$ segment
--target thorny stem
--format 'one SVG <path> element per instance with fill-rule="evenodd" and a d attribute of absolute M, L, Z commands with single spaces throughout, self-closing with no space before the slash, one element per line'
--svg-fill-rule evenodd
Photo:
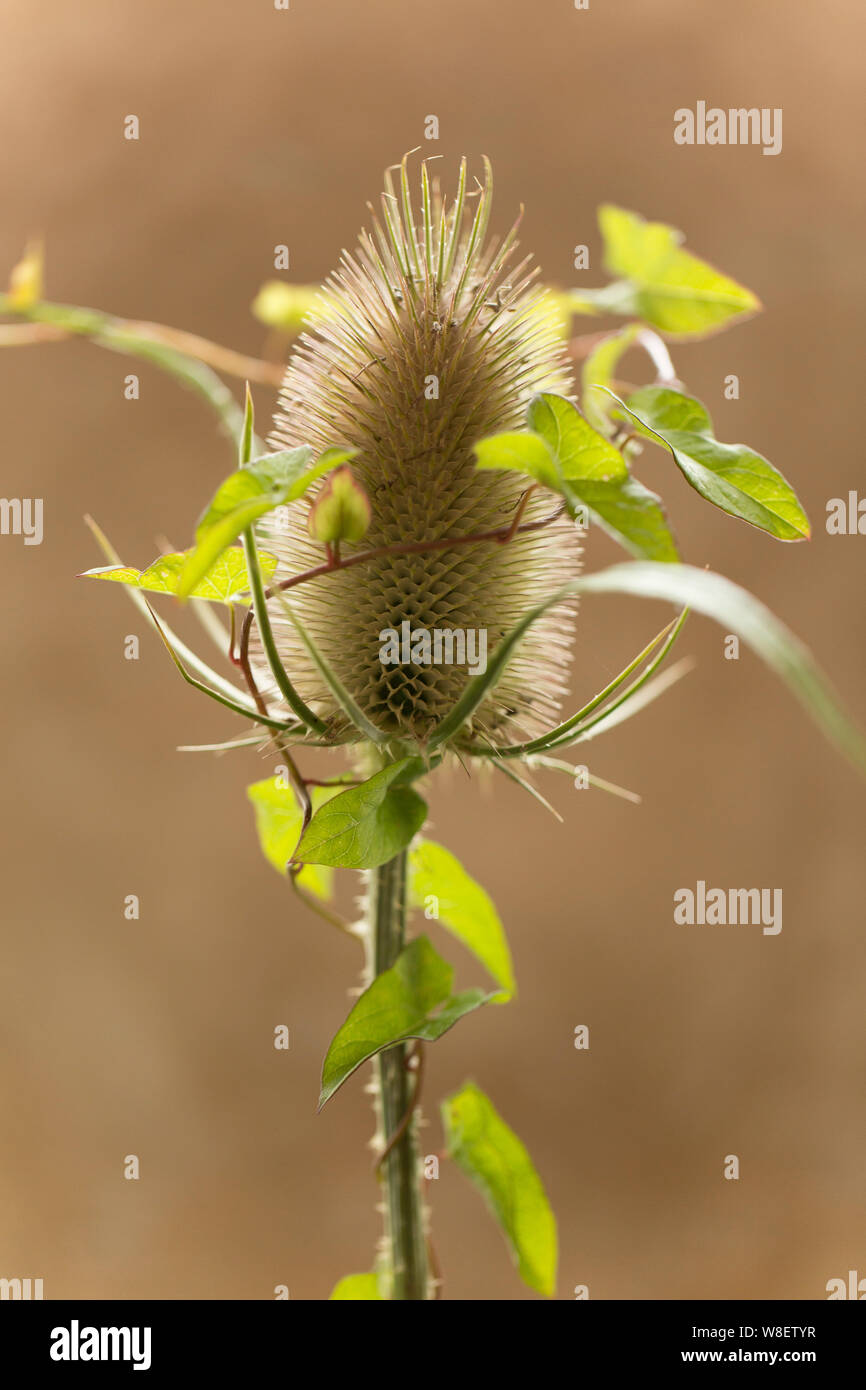
<path fill-rule="evenodd" d="M 411 1124 L 420 1101 L 423 1080 L 424 1060 L 423 1042 L 417 1040 L 408 1056 L 406 1065 L 408 1070 L 410 1065 L 414 1063 L 414 1072 L 415 1082 L 411 1100 L 398 1127 L 393 1133 L 375 1163 L 375 1172 L 379 1170 Z"/>
<path fill-rule="evenodd" d="M 386 1276 L 391 1300 L 422 1301 L 432 1297 L 417 1139 L 417 1113 L 415 1107 L 418 1082 L 408 1065 L 414 1047 L 404 1043 L 378 1054 L 374 1062 L 382 1155 L 380 1169 L 385 1209 Z M 371 872 L 368 913 L 368 958 L 370 974 L 375 977 L 393 966 L 404 946 L 407 910 L 407 854 L 405 850 L 390 861 Z"/>
<path fill-rule="evenodd" d="M 0 313 L 13 314 L 20 322 L 0 326 L 0 346 L 44 342 L 83 335 L 102 347 L 150 361 L 201 395 L 214 410 L 227 434 L 237 442 L 244 440 L 245 415 L 214 369 L 249 380 L 280 386 L 284 367 L 243 356 L 194 335 L 154 324 L 128 321 L 94 310 L 40 302 L 24 310 L 11 308 L 6 295 L 0 295 Z M 439 1268 L 426 1229 L 417 1134 L 423 1054 L 419 1043 L 394 1046 L 377 1055 L 374 1065 L 381 1150 L 375 1167 L 384 1188 L 386 1279 L 391 1300 L 424 1301 L 439 1296 Z M 510 524 L 466 536 L 378 547 L 344 558 L 337 547 L 327 546 L 325 563 L 255 595 L 258 601 L 246 612 L 237 651 L 235 614 L 232 608 L 228 658 L 241 669 L 260 717 L 267 718 L 268 705 L 257 686 L 249 658 L 249 637 L 255 606 L 265 611 L 266 599 L 297 584 L 389 554 L 419 554 L 479 542 L 508 543 L 518 534 L 540 530 L 562 515 L 562 508 L 539 521 L 521 524 L 532 487 L 522 497 Z M 371 979 L 393 966 L 404 947 L 407 915 L 407 851 L 371 872 L 366 929 L 367 970 Z M 304 829 L 313 813 L 309 787 L 329 784 L 305 778 L 296 765 L 281 733 L 273 732 L 273 743 L 284 760 L 301 806 Z M 334 925 L 357 938 L 358 930 L 308 894 L 296 879 L 300 866 L 288 872 L 294 893 Z M 251 548 L 255 543 L 250 534 L 244 538 Z"/>

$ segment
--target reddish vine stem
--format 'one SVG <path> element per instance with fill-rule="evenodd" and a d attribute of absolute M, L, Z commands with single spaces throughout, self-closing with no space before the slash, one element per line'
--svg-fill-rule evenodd
<path fill-rule="evenodd" d="M 418 554 L 450 549 L 472 543 L 508 543 L 518 534 L 527 534 L 544 528 L 562 516 L 564 508 L 560 507 L 548 516 L 538 521 L 520 524 L 520 518 L 523 514 L 532 488 L 528 489 L 521 498 L 515 517 L 508 525 L 459 537 L 449 537 L 376 547 L 347 557 L 331 554 L 325 562 L 299 574 L 293 575 L 268 588 L 264 596 L 269 599 L 279 592 L 284 592 L 302 583 L 389 555 Z M 241 669 L 260 714 L 267 712 L 255 682 L 249 660 L 249 641 L 254 613 L 251 605 L 244 615 L 238 654 L 231 659 Z"/>
<path fill-rule="evenodd" d="M 301 773 L 281 735 L 275 731 L 272 736 L 273 742 L 280 756 L 284 758 L 290 779 L 298 797 L 302 812 L 302 822 L 301 835 L 305 831 L 312 816 L 312 803 L 308 789 L 310 784 Z M 250 665 L 247 644 L 242 643 L 239 653 L 235 656 L 234 647 L 235 626 L 234 621 L 234 609 L 232 609 L 232 623 L 229 656 L 231 661 L 241 669 L 259 714 L 269 718 L 268 706 L 257 685 Z"/>

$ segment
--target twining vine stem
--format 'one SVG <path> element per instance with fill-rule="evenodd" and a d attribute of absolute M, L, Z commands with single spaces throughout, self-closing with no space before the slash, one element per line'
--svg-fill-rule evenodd
<path fill-rule="evenodd" d="M 502 544 L 510 542 L 516 535 L 538 531 L 560 518 L 566 510 L 562 506 L 540 520 L 521 524 L 520 520 L 534 487 L 530 487 L 523 493 L 511 522 L 497 528 L 464 536 L 400 543 L 372 548 L 347 557 L 332 551 L 325 562 L 300 573 L 290 576 L 265 590 L 265 599 L 271 598 L 302 583 L 356 566 L 384 556 L 425 553 L 452 549 L 462 545 L 485 542 Z M 267 707 L 256 684 L 249 657 L 249 642 L 255 609 L 250 605 L 244 616 L 237 653 L 232 640 L 231 660 L 241 671 L 260 714 L 267 715 Z"/>

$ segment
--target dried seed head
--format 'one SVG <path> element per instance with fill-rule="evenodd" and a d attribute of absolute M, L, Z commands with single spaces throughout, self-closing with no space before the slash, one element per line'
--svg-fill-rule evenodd
<path fill-rule="evenodd" d="M 449 207 L 421 165 L 421 217 L 415 221 L 404 159 L 397 188 L 387 173 L 381 213 L 329 280 L 288 365 L 271 440 L 273 447 L 346 445 L 358 450 L 350 468 L 370 499 L 372 518 L 364 539 L 342 552 L 456 538 L 509 526 L 528 483 L 514 475 L 476 470 L 472 446 L 488 433 L 522 426 L 528 398 L 540 389 L 568 393 L 570 378 L 561 339 L 539 291 L 528 258 L 513 266 L 516 227 L 500 245 L 486 237 L 492 195 L 489 165 L 484 186 L 468 195 L 463 160 L 455 202 Z M 580 545 L 571 522 L 563 518 L 501 544 L 482 541 L 414 554 L 387 555 L 297 586 L 291 604 L 328 662 L 371 722 L 396 740 L 422 743 L 455 703 L 471 675 L 466 666 L 447 662 L 461 647 L 443 640 L 443 660 L 382 663 L 383 633 L 461 632 L 477 654 L 483 632 L 489 654 L 524 612 L 579 570 Z M 556 717 L 569 658 L 572 614 L 560 608 L 536 624 L 495 688 L 454 743 L 484 739 L 500 744 L 539 733 Z M 271 614 L 286 668 L 304 700 L 333 723 L 336 738 L 353 736 L 279 606 Z M 261 542 L 280 557 L 279 579 L 322 563 L 322 547 L 310 539 L 304 508 L 294 509 L 285 532 L 268 519 L 261 529 Z M 534 492 L 520 522 L 537 522 L 557 511 L 553 495 Z"/>

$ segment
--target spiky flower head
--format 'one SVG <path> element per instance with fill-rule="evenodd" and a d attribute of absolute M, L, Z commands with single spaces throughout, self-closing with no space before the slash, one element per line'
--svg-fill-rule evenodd
<path fill-rule="evenodd" d="M 510 526 L 527 486 L 517 475 L 476 470 L 473 446 L 487 434 L 523 426 L 528 399 L 540 390 L 569 394 L 570 378 L 562 339 L 540 292 L 528 257 L 515 264 L 516 225 L 501 243 L 487 237 L 493 187 L 488 163 L 484 184 L 469 193 L 464 159 L 455 198 L 449 205 L 421 164 L 419 219 L 415 219 L 405 158 L 396 182 L 386 173 L 381 221 L 372 210 L 372 231 L 363 231 L 354 255 L 345 251 L 289 361 L 271 439 L 274 448 L 348 446 L 357 451 L 350 467 L 370 501 L 371 519 L 365 537 L 343 553 L 466 537 Z M 471 675 L 465 664 L 381 661 L 383 634 L 409 631 L 483 633 L 489 653 L 527 609 L 578 572 L 580 547 L 573 525 L 566 517 L 529 530 L 556 510 L 555 498 L 535 492 L 520 515 L 521 529 L 507 544 L 484 541 L 391 554 L 306 582 L 292 591 L 292 604 L 308 634 L 368 719 L 396 742 L 421 745 L 458 699 Z M 499 744 L 539 733 L 555 716 L 563 690 L 571 637 L 571 615 L 561 607 L 535 625 L 498 683 L 454 741 Z M 285 667 L 303 699 L 331 725 L 336 739 L 353 736 L 281 607 L 272 616 Z M 290 516 L 286 531 L 269 519 L 262 527 L 261 542 L 280 557 L 279 578 L 320 565 L 323 551 L 310 536 L 305 516 Z"/>

